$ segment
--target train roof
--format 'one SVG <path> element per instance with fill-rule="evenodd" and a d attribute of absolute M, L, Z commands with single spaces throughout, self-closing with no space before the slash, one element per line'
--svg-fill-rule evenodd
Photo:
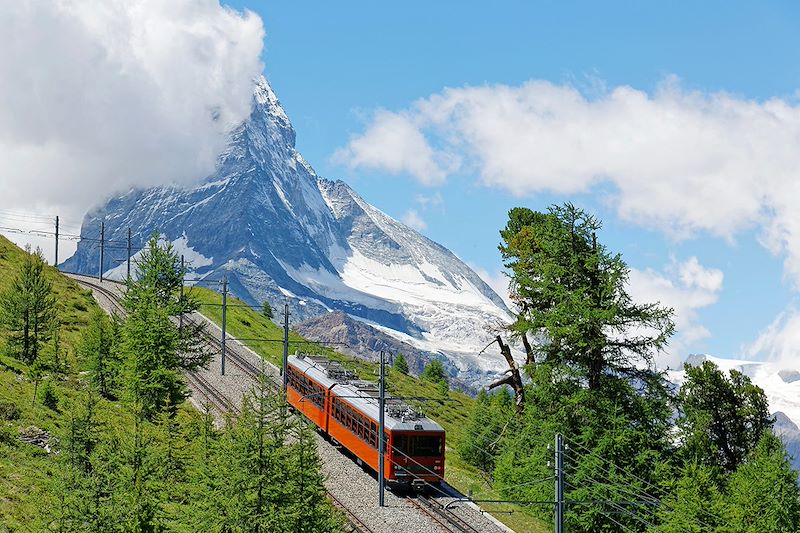
<path fill-rule="evenodd" d="M 359 380 L 354 372 L 346 369 L 339 363 L 318 355 L 298 354 L 288 358 L 288 363 L 341 398 L 341 399 L 376 421 L 379 419 L 379 386 L 377 382 Z M 440 425 L 415 410 L 402 399 L 391 397 L 387 392 L 385 402 L 385 428 L 395 431 L 444 431 Z"/>

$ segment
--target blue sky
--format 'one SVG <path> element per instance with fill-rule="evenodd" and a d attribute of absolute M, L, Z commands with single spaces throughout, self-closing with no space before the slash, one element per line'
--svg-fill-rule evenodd
<path fill-rule="evenodd" d="M 679 266 L 693 257 L 707 270 L 721 270 L 725 281 L 703 302 L 690 309 L 692 326 L 703 326 L 708 333 L 678 344 L 681 350 L 737 357 L 783 312 L 791 312 L 794 297 L 792 276 L 783 269 L 784 252 L 772 253 L 759 243 L 761 230 L 757 223 L 747 224 L 722 238 L 706 227 L 677 236 L 638 217 L 623 218 L 608 200 L 615 185 L 593 186 L 582 192 L 537 191 L 514 195 L 506 188 L 483 184 L 474 168 L 461 168 L 436 185 L 425 185 L 408 172 L 387 170 L 379 164 L 350 166 L 331 156 L 368 130 L 378 109 L 400 114 L 414 108 L 414 103 L 449 88 L 497 86 L 517 87 L 532 79 L 577 89 L 591 101 L 623 85 L 653 96 L 667 79 L 676 76 L 682 91 L 711 95 L 724 92 L 736 100 L 762 102 L 775 98 L 795 103 L 800 82 L 800 64 L 796 59 L 800 7 L 794 2 L 437 2 L 372 3 L 232 2 L 232 7 L 255 10 L 265 22 L 264 70 L 296 127 L 298 148 L 322 176 L 347 180 L 366 200 L 400 220 L 412 209 L 424 223 L 423 234 L 449 247 L 463 259 L 495 276 L 499 269 L 498 234 L 509 208 L 521 204 L 538 210 L 567 199 L 595 213 L 606 222 L 601 239 L 612 249 L 622 252 L 631 267 L 679 283 Z M 439 200 L 437 205 L 419 203 L 419 196 Z"/>
<path fill-rule="evenodd" d="M 500 291 L 504 286 L 497 243 L 509 209 L 520 205 L 538 209 L 568 200 L 599 216 L 606 225 L 599 238 L 612 250 L 621 252 L 631 268 L 630 291 L 640 301 L 658 300 L 675 308 L 679 332 L 661 363 L 675 365 L 689 352 L 795 361 L 800 349 L 800 179 L 800 63 L 796 58 L 800 42 L 800 3 L 785 1 L 763 2 L 544 2 L 260 2 L 205 0 L 52 3 L 47 0 L 29 0 L 0 7 L 0 161 L 0 227 L 32 226 L 49 231 L 55 214 L 61 214 L 62 229 L 75 232 L 84 213 L 108 197 L 135 187 L 191 183 L 211 173 L 230 127 L 248 116 L 253 78 L 263 69 L 297 130 L 297 147 L 322 177 L 345 180 L 370 203 L 450 248 Z M 50 251 L 51 241 L 13 233 L 18 242 L 32 241 Z"/>

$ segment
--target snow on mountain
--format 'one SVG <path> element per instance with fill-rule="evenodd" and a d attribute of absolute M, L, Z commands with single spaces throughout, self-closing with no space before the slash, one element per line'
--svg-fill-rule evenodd
<path fill-rule="evenodd" d="M 793 457 L 794 467 L 800 470 L 800 414 L 800 372 L 797 368 L 789 367 L 781 363 L 730 359 L 726 359 L 703 354 L 694 354 L 685 361 L 692 366 L 699 366 L 705 361 L 712 361 L 727 375 L 730 370 L 736 370 L 748 376 L 754 384 L 763 389 L 769 402 L 771 412 L 776 418 L 775 429 L 777 434 L 781 436 Z M 686 380 L 685 370 L 669 370 L 666 375 L 669 381 L 679 386 Z"/>
<path fill-rule="evenodd" d="M 448 250 L 370 205 L 343 182 L 321 179 L 295 148 L 295 131 L 267 81 L 263 78 L 256 81 L 251 117 L 232 132 L 227 149 L 219 157 L 217 171 L 193 188 L 166 186 L 129 191 L 86 215 L 76 253 L 62 265 L 73 272 L 96 273 L 100 265 L 97 241 L 101 221 L 105 221 L 108 244 L 103 270 L 110 276 L 124 277 L 127 232 L 130 227 L 136 244 L 143 243 L 153 231 L 159 231 L 185 256 L 195 277 L 215 280 L 227 274 L 233 294 L 256 306 L 267 300 L 274 305 L 289 302 L 294 323 L 338 310 L 426 352 L 444 353 L 461 372 L 483 382 L 482 373 L 503 370 L 506 362 L 497 353 L 475 356 L 493 337 L 487 328 L 509 321 L 507 306 L 480 277 Z"/>

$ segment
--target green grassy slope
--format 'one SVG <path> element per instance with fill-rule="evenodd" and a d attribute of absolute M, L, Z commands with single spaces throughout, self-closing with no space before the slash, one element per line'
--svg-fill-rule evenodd
<path fill-rule="evenodd" d="M 81 328 L 87 324 L 91 309 L 97 308 L 97 304 L 93 298 L 90 291 L 82 289 L 76 282 L 62 275 L 53 267 L 47 265 L 45 272 L 46 278 L 52 282 L 58 308 L 58 313 L 61 323 L 61 343 L 59 351 L 62 356 L 66 355 L 68 364 L 75 365 L 75 347 Z M 22 250 L 4 237 L 0 236 L 0 292 L 6 290 L 11 284 L 24 260 L 26 252 Z M 0 354 L 5 352 L 5 337 L 0 330 Z M 44 349 L 45 356 L 52 356 L 54 346 L 49 346 Z M 0 362 L 0 369 L 6 363 Z"/>
<path fill-rule="evenodd" d="M 5 332 L 0 332 L 0 405 L 16 405 L 20 416 L 11 420 L 0 419 L 0 429 L 13 437 L 22 429 L 35 426 L 56 436 L 69 421 L 69 405 L 78 400 L 81 393 L 77 390 L 79 365 L 75 355 L 75 350 L 81 328 L 87 324 L 90 312 L 97 307 L 90 291 L 83 290 L 73 281 L 60 274 L 52 267 L 46 267 L 46 276 L 52 281 L 58 304 L 62 327 L 59 353 L 67 360 L 69 372 L 58 380 L 46 374 L 45 379 L 52 382 L 60 407 L 54 411 L 42 405 L 40 401 L 32 402 L 34 385 L 28 378 L 28 366 L 5 355 Z M 37 531 L 43 529 L 41 510 L 52 497 L 48 489 L 48 482 L 54 471 L 55 457 L 37 446 L 11 441 L 0 444 L 0 531 Z M 4 291 L 10 285 L 25 257 L 25 252 L 0 235 L 0 291 Z M 103 419 L 116 420 L 120 414 L 109 404 L 101 403 L 99 414 Z M 52 358 L 53 345 L 45 348 L 42 357 Z"/>
<path fill-rule="evenodd" d="M 502 499 L 489 485 L 479 471 L 462 461 L 454 448 L 461 438 L 467 426 L 474 402 L 472 398 L 459 392 L 450 391 L 446 399 L 442 399 L 437 385 L 389 369 L 387 379 L 389 390 L 394 396 L 431 398 L 432 400 L 414 403 L 428 416 L 442 425 L 447 432 L 447 454 L 446 481 L 465 494 L 471 492 L 474 499 Z M 267 339 L 274 342 L 242 341 L 249 347 L 276 366 L 281 366 L 283 329 L 234 297 L 228 299 L 229 307 L 226 312 L 226 329 L 235 337 L 246 339 Z M 319 345 L 310 344 L 297 334 L 290 332 L 290 353 L 301 351 L 323 354 L 332 359 L 340 361 L 347 367 L 357 372 L 361 379 L 378 380 L 378 364 L 351 358 Z M 535 519 L 523 513 L 519 506 L 503 504 L 485 504 L 486 510 L 495 512 L 495 516 L 519 533 L 541 533 L 551 530 Z M 191 289 L 192 293 L 201 303 L 200 312 L 219 325 L 221 321 L 221 295 L 206 288 L 195 287 Z"/>

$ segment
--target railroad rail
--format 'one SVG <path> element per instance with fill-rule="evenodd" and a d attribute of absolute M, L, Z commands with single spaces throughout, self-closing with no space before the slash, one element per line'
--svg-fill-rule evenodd
<path fill-rule="evenodd" d="M 238 414 L 240 409 L 217 388 L 197 372 L 186 372 L 186 378 L 190 385 L 204 395 L 209 402 L 221 413 L 232 412 Z M 346 517 L 353 533 L 375 533 L 365 523 L 339 500 L 330 490 L 326 489 L 328 496 L 332 502 Z M 76 282 L 102 294 L 123 317 L 127 313 L 119 301 L 120 296 L 101 284 L 81 278 L 73 277 Z M 232 364 L 241 370 L 246 375 L 255 381 L 261 374 L 261 370 L 256 368 L 252 363 L 233 350 L 226 350 L 226 354 L 230 359 Z M 212 346 L 220 342 L 209 330 L 203 329 L 202 334 L 205 340 Z M 195 325 L 200 325 L 190 318 L 186 317 L 189 322 Z"/>
<path fill-rule="evenodd" d="M 250 378 L 256 380 L 262 371 L 241 355 L 234 349 L 226 344 L 226 353 L 231 363 Z M 98 283 L 81 278 L 73 277 L 76 282 L 97 291 L 104 295 L 122 316 L 126 315 L 126 311 L 119 301 L 119 295 Z M 203 328 L 202 334 L 209 346 L 219 345 L 219 341 L 214 334 Z M 201 324 L 186 316 L 184 320 L 194 325 L 198 326 Z"/>
<path fill-rule="evenodd" d="M 373 530 L 371 529 L 345 506 L 345 505 L 328 490 L 326 489 L 328 495 L 333 504 L 345 514 L 350 524 L 352 533 L 373 533 Z"/>
<path fill-rule="evenodd" d="M 187 372 L 186 375 L 188 383 L 200 391 L 206 398 L 219 412 L 223 414 L 231 411 L 238 414 L 241 410 L 236 406 L 221 392 L 207 380 L 198 373 L 191 372 Z"/>
<path fill-rule="evenodd" d="M 425 495 L 407 496 L 407 500 L 414 506 L 430 517 L 435 522 L 441 526 L 444 530 L 450 533 L 480 533 L 480 531 L 468 523 L 460 517 L 433 498 Z"/>

